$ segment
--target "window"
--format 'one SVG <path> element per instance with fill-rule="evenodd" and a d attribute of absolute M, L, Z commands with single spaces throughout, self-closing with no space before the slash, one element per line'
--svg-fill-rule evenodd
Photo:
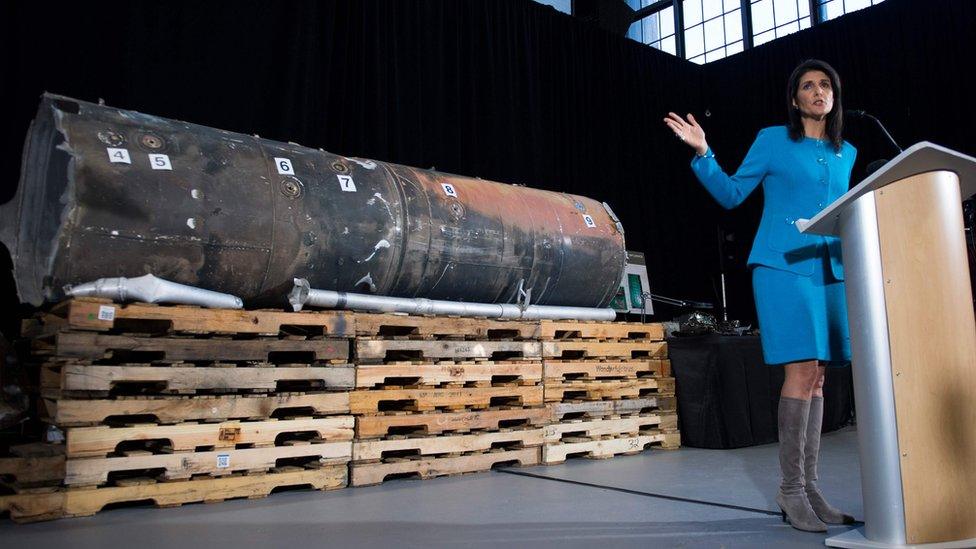
<path fill-rule="evenodd" d="M 817 0 L 820 21 L 825 21 L 874 5 L 880 4 L 883 0 Z"/>
<path fill-rule="evenodd" d="M 696 63 L 702 64 L 721 59 L 757 45 L 791 34 L 845 14 L 881 3 L 884 0 L 623 0 L 637 14 L 627 33 L 629 38 Z M 559 0 L 536 0 L 546 2 Z"/>
<path fill-rule="evenodd" d="M 674 8 L 670 6 L 639 20 L 632 24 L 627 36 L 655 48 L 677 56 L 677 50 L 675 34 L 675 27 Z M 649 4 L 650 0 L 642 0 L 643 7 Z"/>
<path fill-rule="evenodd" d="M 683 0 L 683 14 L 685 45 L 685 58 L 700 64 L 720 59 L 743 50 L 741 0 Z"/>
<path fill-rule="evenodd" d="M 811 27 L 810 4 L 809 0 L 751 0 L 751 12 L 753 31 L 753 45 L 759 45 L 772 40 Z"/>
<path fill-rule="evenodd" d="M 538 3 L 550 6 L 559 11 L 567 14 L 571 14 L 571 10 L 572 0 L 534 0 Z"/>

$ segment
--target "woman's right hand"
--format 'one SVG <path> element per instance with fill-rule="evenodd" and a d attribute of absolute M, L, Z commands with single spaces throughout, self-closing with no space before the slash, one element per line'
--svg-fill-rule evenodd
<path fill-rule="evenodd" d="M 664 121 L 675 134 L 678 138 L 693 148 L 698 155 L 702 156 L 707 152 L 708 148 L 704 131 L 696 121 L 693 115 L 689 113 L 686 121 L 674 112 L 669 112 Z"/>

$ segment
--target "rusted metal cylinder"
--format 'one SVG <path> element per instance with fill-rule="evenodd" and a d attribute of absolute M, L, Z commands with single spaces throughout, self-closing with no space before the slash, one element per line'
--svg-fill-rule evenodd
<path fill-rule="evenodd" d="M 496 303 L 515 302 L 520 279 L 532 291 L 532 303 L 588 307 L 607 306 L 620 281 L 626 258 L 622 227 L 606 205 L 587 198 L 355 158 L 46 94 L 28 135 L 18 195 L 0 209 L 0 237 L 11 253 L 20 300 L 34 304 L 61 298 L 61 287 L 107 277 L 135 277 L 149 273 L 176 282 L 240 296 L 250 303 L 283 302 L 296 277 L 305 278 L 316 288 L 393 296 Z"/>

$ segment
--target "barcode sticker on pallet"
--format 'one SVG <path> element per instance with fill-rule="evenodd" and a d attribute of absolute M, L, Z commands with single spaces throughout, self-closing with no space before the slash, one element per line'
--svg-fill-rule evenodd
<path fill-rule="evenodd" d="M 217 468 L 223 469 L 224 468 L 228 468 L 230 465 L 230 454 L 217 454 Z"/>
<path fill-rule="evenodd" d="M 105 321 L 114 321 L 115 315 L 115 308 L 111 306 L 106 306 L 104 305 L 99 307 L 98 314 L 98 319 Z"/>

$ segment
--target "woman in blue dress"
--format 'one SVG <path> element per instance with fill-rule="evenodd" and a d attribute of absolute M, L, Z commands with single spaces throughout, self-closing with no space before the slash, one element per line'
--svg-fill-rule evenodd
<path fill-rule="evenodd" d="M 754 293 L 764 357 L 768 365 L 783 365 L 786 374 L 778 409 L 779 457 L 783 479 L 776 498 L 786 521 L 799 530 L 826 532 L 826 523 L 852 524 L 853 518 L 828 504 L 816 485 L 823 406 L 824 367 L 844 364 L 851 360 L 840 244 L 836 238 L 801 234 L 794 224 L 799 219 L 809 219 L 847 191 L 857 150 L 842 139 L 841 83 L 837 72 L 824 61 L 808 60 L 794 69 L 787 86 L 788 125 L 762 129 L 735 175 L 726 175 L 706 141 L 703 129 L 689 113 L 686 120 L 671 112 L 664 121 L 677 137 L 696 150 L 690 166 L 703 186 L 725 209 L 735 208 L 761 183 L 764 194 L 763 214 L 748 261 L 752 271 Z"/>

